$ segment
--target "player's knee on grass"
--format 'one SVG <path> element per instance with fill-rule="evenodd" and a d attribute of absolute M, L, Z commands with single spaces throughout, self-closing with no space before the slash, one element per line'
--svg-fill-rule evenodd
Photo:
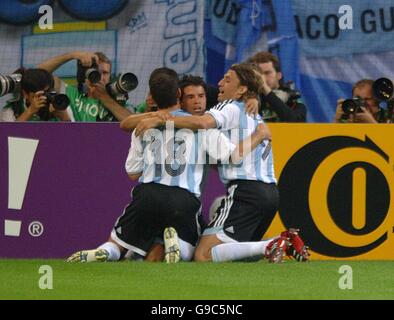
<path fill-rule="evenodd" d="M 194 261 L 199 262 L 207 262 L 212 261 L 211 250 L 211 248 L 200 246 L 198 246 L 195 252 L 194 257 Z"/>
<path fill-rule="evenodd" d="M 209 235 L 203 235 L 200 239 L 199 243 L 196 249 L 194 257 L 194 260 L 200 262 L 205 262 L 212 261 L 212 248 L 223 243 L 222 241 L 218 239 L 217 235 L 213 234 Z"/>

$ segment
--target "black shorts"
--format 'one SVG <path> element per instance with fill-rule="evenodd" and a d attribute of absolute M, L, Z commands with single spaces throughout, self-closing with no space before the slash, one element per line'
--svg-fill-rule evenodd
<path fill-rule="evenodd" d="M 135 187 L 132 192 L 132 201 L 125 209 L 123 214 L 117 221 L 111 235 L 116 242 L 123 247 L 133 251 L 144 257 L 153 244 L 157 235 L 162 234 L 166 227 L 172 227 L 176 229 L 179 238 L 195 246 L 199 236 L 200 228 L 197 221 L 200 213 L 201 202 L 191 193 L 183 188 L 167 186 L 155 183 L 150 183 L 146 184 L 141 184 Z"/>
<path fill-rule="evenodd" d="M 244 180 L 235 180 L 228 185 L 227 194 L 217 210 L 213 219 L 203 234 L 216 234 L 222 231 L 229 237 L 240 242 L 255 241 L 259 241 L 267 230 L 271 223 L 278 209 L 279 201 L 279 193 L 276 184 L 269 184 L 258 181 Z"/>

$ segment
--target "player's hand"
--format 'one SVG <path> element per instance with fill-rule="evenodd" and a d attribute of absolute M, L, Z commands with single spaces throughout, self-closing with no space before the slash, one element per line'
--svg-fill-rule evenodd
<path fill-rule="evenodd" d="M 251 116 L 257 115 L 259 110 L 259 101 L 255 98 L 248 98 L 245 105 L 245 112 Z"/>
<path fill-rule="evenodd" d="M 164 124 L 165 122 L 159 118 L 157 117 L 151 117 L 153 118 L 149 118 L 141 120 L 135 129 L 135 135 L 138 137 L 143 135 L 147 130 L 158 127 L 159 126 Z"/>
<path fill-rule="evenodd" d="M 93 53 L 89 52 L 86 52 L 78 51 L 74 53 L 74 58 L 80 61 L 83 67 L 91 67 L 92 65 L 92 61 L 96 61 L 94 62 L 98 63 L 99 59 L 97 55 Z"/>
<path fill-rule="evenodd" d="M 255 130 L 255 133 L 258 135 L 261 140 L 261 141 L 266 140 L 270 140 L 272 139 L 272 135 L 271 132 L 267 126 L 263 122 L 259 122 Z"/>
<path fill-rule="evenodd" d="M 35 114 L 42 108 L 46 106 L 47 100 L 46 96 L 44 95 L 44 91 L 39 91 L 35 93 L 33 97 L 29 107 L 29 111 L 33 114 Z"/>
<path fill-rule="evenodd" d="M 164 110 L 160 110 L 156 112 L 155 111 L 155 115 L 160 119 L 165 122 L 166 121 L 167 121 L 173 118 L 172 116 L 168 111 Z"/>

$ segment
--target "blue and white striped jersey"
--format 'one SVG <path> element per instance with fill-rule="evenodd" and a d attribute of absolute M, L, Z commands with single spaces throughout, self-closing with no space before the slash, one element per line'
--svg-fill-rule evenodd
<path fill-rule="evenodd" d="M 139 180 L 142 183 L 148 183 L 153 182 L 170 186 L 177 186 L 188 190 L 199 197 L 201 193 L 200 187 L 203 175 L 205 163 L 208 155 L 217 161 L 223 161 L 228 162 L 229 157 L 236 147 L 221 131 L 216 129 L 204 130 L 195 133 L 188 129 L 175 129 L 167 123 L 166 129 L 150 129 L 142 137 L 136 137 L 134 131 L 132 135 L 131 147 L 126 162 L 125 167 L 128 174 L 132 174 L 143 173 Z M 181 110 L 172 111 L 173 116 L 189 116 L 191 115 Z"/>
<path fill-rule="evenodd" d="M 270 141 L 264 140 L 258 147 L 245 157 L 239 165 L 225 164 L 219 166 L 219 174 L 222 182 L 226 184 L 233 180 L 253 180 L 262 181 L 266 183 L 277 183 L 274 171 L 273 155 Z M 213 116 L 216 122 L 217 128 L 225 132 L 232 142 L 236 145 L 254 132 L 258 124 L 262 120 L 260 116 L 252 117 L 246 114 L 245 110 L 245 106 L 243 102 L 232 100 L 227 100 L 218 104 L 207 112 Z"/>

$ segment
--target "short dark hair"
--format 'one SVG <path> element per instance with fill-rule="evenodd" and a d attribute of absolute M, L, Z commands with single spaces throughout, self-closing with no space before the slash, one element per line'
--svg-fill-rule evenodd
<path fill-rule="evenodd" d="M 155 68 L 157 69 L 153 70 L 150 76 L 150 79 L 154 78 L 158 75 L 161 74 L 165 74 L 170 76 L 174 78 L 174 79 L 176 78 L 177 83 L 179 82 L 179 78 L 178 75 L 175 70 L 165 67 L 161 67 L 159 68 Z"/>
<path fill-rule="evenodd" d="M 160 68 L 154 70 L 151 75 L 149 81 L 149 88 L 153 99 L 157 104 L 159 109 L 165 109 L 177 104 L 178 100 L 178 85 L 179 79 L 177 74 L 174 70 L 167 68 Z"/>
<path fill-rule="evenodd" d="M 360 88 L 366 86 L 371 86 L 372 88 L 374 81 L 370 79 L 362 79 L 358 81 L 353 85 L 352 90 L 352 94 L 354 94 L 354 91 L 356 88 Z"/>
<path fill-rule="evenodd" d="M 245 86 L 249 89 L 242 98 L 243 100 L 249 98 L 253 97 L 257 97 L 262 84 L 260 75 L 261 71 L 259 67 L 255 64 L 251 63 L 243 63 L 239 64 L 235 64 L 230 67 L 230 70 L 232 70 L 236 73 L 241 85 Z"/>
<path fill-rule="evenodd" d="M 273 66 L 276 71 L 277 72 L 281 72 L 281 68 L 280 65 L 279 60 L 276 56 L 269 52 L 266 52 L 262 51 L 264 52 L 259 52 L 254 55 L 248 59 L 247 60 L 246 62 L 249 63 L 255 63 L 259 64 L 272 62 L 273 64 Z"/>
<path fill-rule="evenodd" d="M 205 82 L 202 77 L 190 75 L 184 75 L 182 79 L 179 82 L 179 87 L 181 91 L 181 99 L 184 93 L 184 88 L 190 86 L 200 86 L 204 88 L 205 93 L 207 93 L 207 86 Z"/>
<path fill-rule="evenodd" d="M 43 69 L 26 69 L 22 71 L 21 89 L 28 93 L 32 92 L 34 93 L 46 89 L 48 86 L 50 90 L 54 85 L 54 79 L 51 73 Z"/>
<path fill-rule="evenodd" d="M 102 52 L 96 52 L 93 54 L 97 55 L 97 56 L 99 60 L 98 62 L 107 63 L 111 65 L 112 68 L 112 63 L 110 59 Z"/>

